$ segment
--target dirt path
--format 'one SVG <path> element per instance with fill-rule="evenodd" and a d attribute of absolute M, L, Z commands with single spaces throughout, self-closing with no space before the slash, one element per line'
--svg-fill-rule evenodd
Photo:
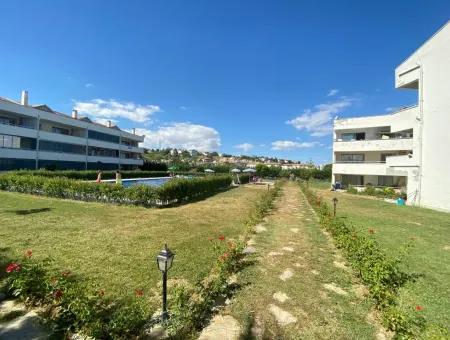
<path fill-rule="evenodd" d="M 239 276 L 243 287 L 236 295 L 229 312 L 241 325 L 248 338 L 322 339 L 320 338 L 347 339 L 354 338 L 363 339 L 384 338 L 370 322 L 370 302 L 364 297 L 365 291 L 355 280 L 345 262 L 326 235 L 322 231 L 317 222 L 317 218 L 296 183 L 286 184 L 273 212 L 252 239 L 251 244 L 254 251 L 248 258 L 256 263 L 248 267 Z"/>

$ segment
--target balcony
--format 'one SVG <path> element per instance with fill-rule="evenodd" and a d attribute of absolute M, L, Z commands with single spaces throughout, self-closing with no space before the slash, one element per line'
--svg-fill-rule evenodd
<path fill-rule="evenodd" d="M 389 139 L 383 139 L 363 140 L 343 141 L 335 140 L 333 144 L 333 148 L 334 152 L 350 152 L 379 151 L 388 151 L 413 150 L 413 138 L 393 138 Z"/>
<path fill-rule="evenodd" d="M 339 161 L 333 164 L 333 173 L 336 174 L 361 175 L 387 175 L 387 167 L 385 162 L 341 162 Z"/>
<path fill-rule="evenodd" d="M 1 123 L 0 124 L 0 133 L 3 134 L 11 135 L 16 136 L 33 138 L 37 138 L 37 130 L 35 130 L 33 126 L 26 125 L 10 124 L 3 122 Z"/>
<path fill-rule="evenodd" d="M 386 165 L 389 167 L 417 167 L 418 165 L 418 161 L 413 157 L 415 156 L 405 155 L 401 155 L 399 156 L 390 156 L 386 158 Z"/>
<path fill-rule="evenodd" d="M 56 133 L 40 130 L 39 135 L 41 140 L 55 141 L 53 142 L 65 143 L 81 145 L 86 145 L 86 138 Z"/>

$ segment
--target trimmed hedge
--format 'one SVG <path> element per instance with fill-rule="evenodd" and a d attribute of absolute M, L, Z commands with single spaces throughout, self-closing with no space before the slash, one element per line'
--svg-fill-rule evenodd
<path fill-rule="evenodd" d="M 8 172 L 13 173 L 17 175 L 23 176 L 30 175 L 48 177 L 65 177 L 69 179 L 86 180 L 96 180 L 97 176 L 97 171 L 95 170 L 78 171 L 72 170 L 61 170 L 57 171 L 41 170 L 22 170 L 18 171 Z M 165 177 L 170 175 L 167 171 L 145 171 L 135 170 L 133 171 L 121 171 L 122 178 L 140 178 L 161 177 Z M 115 171 L 102 171 L 102 179 L 115 179 Z"/>
<path fill-rule="evenodd" d="M 411 246 L 411 242 L 399 247 L 400 253 L 395 257 L 386 252 L 380 245 L 373 236 L 373 230 L 369 229 L 368 234 L 364 234 L 359 231 L 355 227 L 344 220 L 333 216 L 332 209 L 312 190 L 301 184 L 300 186 L 307 199 L 319 216 L 321 225 L 331 234 L 337 247 L 343 250 L 355 273 L 368 288 L 371 297 L 380 311 L 385 325 L 389 330 L 395 332 L 395 339 L 416 339 L 420 338 L 441 339 L 447 339 L 449 335 L 444 327 L 426 322 L 425 318 L 419 314 L 415 308 L 404 301 L 399 302 L 399 289 L 406 284 L 415 280 L 419 275 L 405 272 L 405 264 L 402 260 Z"/>
<path fill-rule="evenodd" d="M 25 193 L 67 199 L 102 202 L 121 204 L 128 204 L 148 206 L 162 206 L 192 200 L 196 198 L 211 195 L 221 190 L 229 188 L 232 181 L 232 177 L 228 175 L 222 175 L 188 179 L 180 178 L 175 178 L 159 187 L 153 187 L 145 185 L 137 185 L 126 188 L 121 185 L 113 184 L 89 182 L 75 180 L 64 177 L 50 177 L 20 174 L 8 173 L 0 176 L 0 190 Z"/>

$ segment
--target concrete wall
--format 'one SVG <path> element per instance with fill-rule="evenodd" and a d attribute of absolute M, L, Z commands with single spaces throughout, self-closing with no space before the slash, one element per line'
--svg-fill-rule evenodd
<path fill-rule="evenodd" d="M 417 203 L 423 206 L 443 210 L 450 211 L 450 96 L 450 21 L 445 26 L 416 51 L 396 69 L 396 87 L 401 88 L 413 88 L 418 90 L 419 100 L 419 112 L 417 119 L 419 123 L 418 140 L 419 147 L 413 156 L 417 159 L 421 171 L 418 176 L 418 192 Z"/>

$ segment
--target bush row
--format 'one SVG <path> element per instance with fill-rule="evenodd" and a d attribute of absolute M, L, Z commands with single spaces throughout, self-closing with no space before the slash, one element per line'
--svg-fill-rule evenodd
<path fill-rule="evenodd" d="M 425 331 L 434 335 L 438 334 L 437 339 L 445 333 L 445 329 L 435 325 L 426 325 L 425 319 L 420 314 L 420 306 L 400 306 L 398 299 L 398 289 L 408 282 L 415 280 L 418 275 L 405 273 L 404 269 L 403 257 L 411 246 L 411 242 L 402 246 L 398 255 L 394 257 L 387 254 L 375 239 L 373 230 L 369 229 L 367 234 L 361 233 L 353 226 L 338 218 L 333 217 L 331 208 L 312 190 L 301 184 L 302 190 L 310 203 L 319 215 L 321 225 L 332 235 L 337 247 L 343 250 L 349 262 L 363 283 L 368 287 L 370 295 L 373 299 L 377 307 L 382 313 L 385 326 L 390 330 L 395 332 L 397 338 L 408 339 L 422 338 Z"/>
<path fill-rule="evenodd" d="M 67 270 L 59 272 L 49 268 L 54 267 L 50 260 L 36 261 L 31 258 L 31 250 L 21 260 L 9 263 L 6 267 L 6 285 L 9 295 L 20 299 L 31 305 L 45 306 L 44 315 L 55 338 L 64 338 L 71 333 L 79 332 L 97 339 L 128 339 L 132 336 L 137 335 L 152 314 L 149 306 L 139 293 L 133 298 L 115 299 L 107 294 L 103 289 L 97 289 L 87 285 L 87 283 Z"/>
<path fill-rule="evenodd" d="M 80 171 L 72 170 L 59 170 L 55 171 L 43 170 L 21 170 L 12 172 L 12 173 L 19 175 L 30 175 L 48 177 L 65 177 L 70 179 L 85 180 L 96 180 L 97 176 L 97 171 L 93 170 Z M 166 177 L 170 174 L 166 171 L 145 171 L 135 170 L 133 171 L 121 171 L 122 178 L 141 178 L 162 177 Z M 102 179 L 115 179 L 115 171 L 102 171 Z"/>
<path fill-rule="evenodd" d="M 407 194 L 404 192 L 397 192 L 392 188 L 388 187 L 384 188 L 377 188 L 370 185 L 367 185 L 362 191 L 358 191 L 355 187 L 351 186 L 347 189 L 348 193 L 365 195 L 374 196 L 382 198 L 387 198 L 394 199 L 401 198 L 405 200 L 407 199 Z"/>
<path fill-rule="evenodd" d="M 198 178 L 176 178 L 171 180 L 159 187 L 153 187 L 145 185 L 136 185 L 126 188 L 121 185 L 102 183 L 88 182 L 70 179 L 63 177 L 51 177 L 8 173 L 0 176 L 0 190 L 2 190 L 25 193 L 68 199 L 124 204 L 130 204 L 148 206 L 158 206 L 165 205 L 187 201 L 200 197 L 210 195 L 230 187 L 232 180 L 231 175 L 224 175 L 210 176 Z"/>

